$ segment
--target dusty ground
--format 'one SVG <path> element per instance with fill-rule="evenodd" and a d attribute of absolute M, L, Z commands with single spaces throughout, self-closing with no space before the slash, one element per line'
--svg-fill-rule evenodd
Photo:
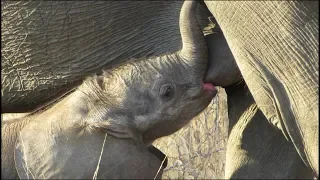
<path fill-rule="evenodd" d="M 191 121 L 190 124 L 174 134 L 157 140 L 153 144 L 165 153 L 168 157 L 168 165 L 164 171 L 163 179 L 218 179 L 224 178 L 225 153 L 226 147 L 228 122 L 227 118 L 226 99 L 226 95 L 223 89 L 219 89 L 219 92 L 205 111 Z"/>

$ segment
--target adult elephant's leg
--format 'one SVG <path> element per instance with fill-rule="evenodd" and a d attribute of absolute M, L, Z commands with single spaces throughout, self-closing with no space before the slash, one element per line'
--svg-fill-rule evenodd
<path fill-rule="evenodd" d="M 240 179 L 255 178 L 274 178 L 278 179 L 299 178 L 313 178 L 311 169 L 306 167 L 300 158 L 292 143 L 287 142 L 280 130 L 274 127 L 270 124 L 262 113 L 257 107 L 255 102 L 247 88 L 244 82 L 237 84 L 241 79 L 240 72 L 237 66 L 227 43 L 218 25 L 214 22 L 216 25 L 213 30 L 215 33 L 206 37 L 209 50 L 209 67 L 207 73 L 206 81 L 214 82 L 216 85 L 225 87 L 228 97 L 229 134 L 227 150 L 226 173 L 225 178 L 236 178 Z"/>
<path fill-rule="evenodd" d="M 1 42 L 2 46 L 1 51 L 2 64 L 1 75 L 1 99 L 2 113 L 9 112 L 25 112 L 30 111 L 60 96 L 81 83 L 84 78 L 93 73 L 100 73 L 101 69 L 116 65 L 131 58 L 137 58 L 174 52 L 181 48 L 181 38 L 179 30 L 179 14 L 183 2 L 166 2 L 162 1 L 152 2 L 97 1 L 93 2 L 85 1 L 32 1 L 28 2 L 22 1 L 3 1 L 1 9 Z"/>
<path fill-rule="evenodd" d="M 306 167 L 294 147 L 292 143 L 287 141 L 280 130 L 271 125 L 260 110 L 258 108 L 252 96 L 246 86 L 244 82 L 237 84 L 225 88 L 227 94 L 229 123 L 229 134 L 227 146 L 226 166 L 225 173 L 225 178 L 230 179 L 242 179 L 255 178 L 259 179 L 263 178 L 268 179 L 306 179 L 304 178 L 313 179 L 313 174 L 311 168 Z"/>
<path fill-rule="evenodd" d="M 252 1 L 246 2 L 206 1 L 207 6 L 218 22 L 224 34 L 243 77 L 258 106 L 270 122 L 282 130 L 286 137 L 292 141 L 305 163 L 309 165 L 318 177 L 318 126 L 319 118 L 318 103 L 319 92 L 318 87 L 319 64 L 318 47 L 319 28 L 318 1 Z"/>

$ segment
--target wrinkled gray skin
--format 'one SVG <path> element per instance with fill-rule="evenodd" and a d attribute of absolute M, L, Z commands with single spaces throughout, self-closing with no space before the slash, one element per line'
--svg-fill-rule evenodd
<path fill-rule="evenodd" d="M 210 103 L 216 92 L 212 84 L 203 85 L 203 80 L 207 66 L 207 50 L 202 32 L 198 25 L 195 12 L 198 3 L 191 1 L 186 1 L 182 7 L 179 21 L 183 47 L 180 51 L 171 54 L 128 62 L 113 68 L 105 70 L 102 74 L 89 77 L 77 88 L 60 101 L 44 110 L 34 112 L 19 120 L 6 124 L 2 124 L 3 136 L 2 144 L 4 149 L 2 155 L 7 161 L 3 162 L 2 171 L 4 178 L 17 178 L 16 168 L 20 178 L 34 177 L 39 178 L 91 178 L 94 173 L 105 134 L 113 138 L 107 138 L 97 178 L 152 178 L 156 175 L 154 170 L 156 166 L 160 167 L 158 158 L 156 159 L 147 152 L 147 147 L 155 139 L 174 133 L 188 123 L 192 118 L 200 113 Z M 127 157 L 130 163 L 141 165 L 140 170 L 127 168 Z M 136 160 L 142 155 L 143 160 Z M 115 165 L 118 169 L 112 170 Z M 14 156 L 15 166 L 12 161 Z M 143 169 L 146 165 L 149 168 Z"/>
<path fill-rule="evenodd" d="M 232 85 L 225 88 L 227 95 L 228 108 L 229 126 L 229 133 L 227 146 L 225 176 L 226 179 L 306 179 L 313 179 L 313 174 L 311 169 L 304 164 L 292 143 L 286 140 L 281 131 L 268 122 L 268 121 L 263 114 L 258 108 L 253 98 L 244 82 Z"/>
<path fill-rule="evenodd" d="M 213 76 L 218 80 L 214 82 L 225 88 L 227 94 L 228 104 L 228 112 L 229 126 L 225 173 L 225 179 L 247 179 L 252 178 L 263 179 L 313 179 L 313 174 L 311 168 L 306 167 L 293 145 L 293 144 L 287 141 L 279 129 L 270 124 L 263 114 L 258 108 L 253 98 L 245 84 L 242 78 L 233 56 L 220 28 L 212 18 L 216 25 L 213 31 L 214 33 L 205 37 L 209 48 L 209 60 L 208 77 L 212 72 Z M 215 74 L 216 71 L 222 72 L 219 74 Z"/>
<path fill-rule="evenodd" d="M 317 178 L 319 173 L 318 164 L 318 132 L 319 112 L 318 108 L 319 90 L 319 70 L 318 42 L 319 34 L 319 18 L 318 1 L 250 1 L 246 2 L 220 1 L 205 1 L 206 5 L 217 21 L 224 35 L 242 75 L 258 107 L 266 117 L 268 121 L 276 127 L 281 130 L 285 137 L 292 142 L 302 159 L 313 171 Z M 212 75 L 206 77 L 207 81 L 211 82 L 215 85 L 219 85 L 213 77 L 216 77 Z M 216 63 L 210 60 L 209 63 Z M 222 72 L 215 71 L 218 74 Z"/>
<path fill-rule="evenodd" d="M 25 112 L 30 112 L 54 100 L 80 84 L 88 75 L 99 72 L 103 69 L 117 65 L 129 59 L 163 55 L 178 51 L 182 46 L 179 28 L 179 14 L 183 1 L 154 1 L 150 2 L 144 1 L 137 2 L 129 1 L 97 1 L 93 2 L 85 1 L 35 1 L 31 2 L 21 1 L 2 1 L 1 12 L 1 31 L 2 35 L 1 42 L 1 63 L 2 67 L 1 71 L 2 101 L 1 105 L 2 113 Z"/>

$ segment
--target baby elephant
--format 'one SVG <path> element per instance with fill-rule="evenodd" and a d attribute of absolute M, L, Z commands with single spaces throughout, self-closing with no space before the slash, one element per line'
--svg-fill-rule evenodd
<path fill-rule="evenodd" d="M 180 28 L 183 46 L 179 52 L 152 58 L 133 61 L 105 71 L 101 74 L 89 78 L 73 92 L 51 107 L 41 112 L 37 112 L 20 119 L 10 121 L 2 126 L 3 134 L 2 144 L 5 150 L 0 155 L 7 160 L 2 167 L 2 172 L 9 177 L 17 178 L 17 173 L 12 169 L 17 169 L 20 178 L 135 178 L 154 178 L 161 167 L 159 158 L 155 158 L 154 154 L 163 161 L 163 155 L 149 145 L 156 139 L 174 133 L 185 125 L 194 117 L 207 107 L 216 93 L 214 86 L 203 81 L 207 65 L 207 50 L 203 35 L 196 20 L 195 13 L 197 3 L 193 1 L 185 1 L 180 14 Z"/>

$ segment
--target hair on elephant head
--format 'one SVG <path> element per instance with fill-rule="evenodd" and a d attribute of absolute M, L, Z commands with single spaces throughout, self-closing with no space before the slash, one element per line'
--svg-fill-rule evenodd
<path fill-rule="evenodd" d="M 127 163 L 135 163 L 137 160 L 131 153 L 146 157 L 145 162 L 153 162 L 152 157 L 145 155 L 149 145 L 152 141 L 160 137 L 172 134 L 184 126 L 195 116 L 207 107 L 216 93 L 215 87 L 210 83 L 203 83 L 207 62 L 207 51 L 203 35 L 197 24 L 194 12 L 197 6 L 196 1 L 185 1 L 182 7 L 180 17 L 180 28 L 183 44 L 183 48 L 176 53 L 147 59 L 138 60 L 120 65 L 111 69 L 106 70 L 100 75 L 93 76 L 87 79 L 73 92 L 56 104 L 40 113 L 35 113 L 28 116 L 33 119 L 21 130 L 17 139 L 15 154 L 15 159 L 20 177 L 33 176 L 37 178 L 71 178 L 78 173 L 77 178 L 90 178 L 96 169 L 97 161 L 100 167 L 98 178 L 124 178 L 141 177 L 126 168 Z M 150 178 L 150 174 L 155 175 L 152 168 L 151 172 L 141 178 Z M 118 172 L 124 176 L 116 176 Z M 126 170 L 130 173 L 120 173 Z M 117 171 L 111 169 L 116 166 Z M 104 160 L 99 161 L 99 156 Z M 142 165 L 149 166 L 139 161 Z M 140 169 L 137 173 L 144 170 Z"/>

